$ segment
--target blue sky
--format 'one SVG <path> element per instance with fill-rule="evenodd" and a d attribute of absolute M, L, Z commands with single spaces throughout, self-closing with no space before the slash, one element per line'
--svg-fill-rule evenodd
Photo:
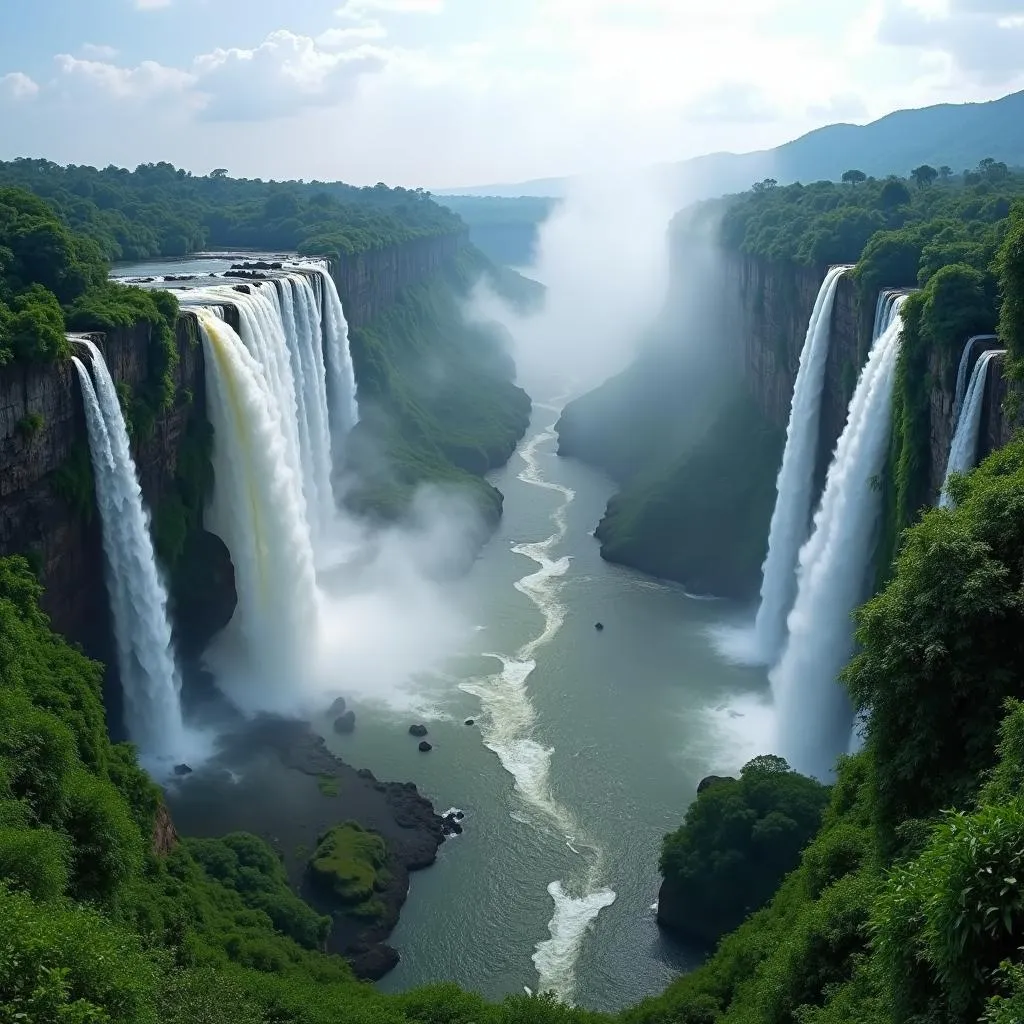
<path fill-rule="evenodd" d="M 672 160 L 720 149 L 744 150 L 772 145 L 835 119 L 863 122 L 899 107 L 990 98 L 1024 87 L 1024 0 L 495 0 L 10 0 L 0 0 L 0 158 L 27 155 L 98 164 L 166 159 L 201 173 L 217 165 L 249 176 L 323 178 L 441 187 L 584 171 L 613 164 Z"/>

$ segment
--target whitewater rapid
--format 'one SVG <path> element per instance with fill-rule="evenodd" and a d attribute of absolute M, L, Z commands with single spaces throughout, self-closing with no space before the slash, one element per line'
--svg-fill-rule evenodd
<path fill-rule="evenodd" d="M 486 655 L 500 663 L 500 670 L 490 676 L 461 683 L 459 688 L 479 698 L 484 715 L 480 722 L 483 741 L 513 778 L 525 814 L 515 819 L 554 835 L 581 858 L 580 870 L 569 879 L 553 879 L 546 888 L 555 906 L 548 926 L 549 937 L 538 942 L 532 959 L 539 975 L 537 991 L 554 993 L 562 1002 L 572 1003 L 576 986 L 575 969 L 586 933 L 602 909 L 613 904 L 617 894 L 603 883 L 603 850 L 588 837 L 571 812 L 555 798 L 551 790 L 550 767 L 553 750 L 535 736 L 536 712 L 527 686 L 541 652 L 559 634 L 567 611 L 561 592 L 571 563 L 568 556 L 557 556 L 556 550 L 567 534 L 567 512 L 576 495 L 571 488 L 545 479 L 539 464 L 539 448 L 556 437 L 555 428 L 559 407 L 535 403 L 535 407 L 553 411 L 556 418 L 522 445 L 517 456 L 525 463 L 517 478 L 527 485 L 558 494 L 562 498 L 549 517 L 554 531 L 543 540 L 514 544 L 511 551 L 532 561 L 538 567 L 515 582 L 514 587 L 534 604 L 544 620 L 541 630 L 512 654 L 494 653 Z"/>

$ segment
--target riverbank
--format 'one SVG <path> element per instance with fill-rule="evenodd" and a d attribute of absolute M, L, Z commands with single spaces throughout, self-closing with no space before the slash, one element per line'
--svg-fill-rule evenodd
<path fill-rule="evenodd" d="M 200 769 L 171 783 L 166 799 L 179 834 L 210 838 L 238 831 L 250 832 L 266 840 L 281 858 L 293 888 L 321 913 L 330 914 L 333 922 L 327 950 L 347 957 L 358 977 L 376 980 L 397 964 L 399 954 L 385 942 L 396 925 L 409 888 L 409 873 L 431 865 L 444 838 L 441 818 L 413 783 L 380 782 L 368 769 L 356 769 L 327 750 L 323 740 L 306 722 L 263 717 L 225 740 L 220 752 Z M 324 899 L 309 884 L 306 866 L 320 834 L 349 819 L 382 836 L 388 850 L 386 887 L 377 894 L 382 908 L 380 916 L 369 922 Z"/>

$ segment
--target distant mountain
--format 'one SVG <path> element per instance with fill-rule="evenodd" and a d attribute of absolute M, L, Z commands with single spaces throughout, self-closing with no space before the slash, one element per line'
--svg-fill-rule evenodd
<path fill-rule="evenodd" d="M 781 183 L 827 179 L 838 180 L 845 170 L 856 168 L 871 176 L 904 175 L 923 162 L 937 167 L 948 164 L 956 173 L 974 166 L 987 156 L 1014 166 L 1024 166 L 1024 90 L 997 100 L 979 103 L 945 104 L 894 112 L 866 125 L 836 124 L 817 129 L 778 147 L 744 154 L 717 153 L 652 168 L 659 175 L 664 175 L 681 202 L 746 190 L 756 181 L 774 177 Z M 546 178 L 511 184 L 486 185 L 440 191 L 439 195 L 496 196 L 565 196 L 571 178 Z"/>

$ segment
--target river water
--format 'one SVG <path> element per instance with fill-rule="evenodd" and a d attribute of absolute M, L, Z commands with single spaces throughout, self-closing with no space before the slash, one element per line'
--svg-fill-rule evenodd
<path fill-rule="evenodd" d="M 412 877 L 410 896 L 392 940 L 402 961 L 380 984 L 389 992 L 449 979 L 494 999 L 508 993 L 546 989 L 590 1009 L 614 1010 L 662 990 L 676 975 L 697 965 L 705 954 L 662 936 L 654 921 L 661 836 L 679 825 L 703 775 L 733 772 L 762 749 L 767 685 L 764 673 L 724 663 L 716 654 L 707 634 L 734 614 L 724 603 L 689 596 L 682 589 L 603 562 L 592 534 L 614 486 L 598 472 L 555 454 L 557 407 L 536 404 L 531 428 L 507 467 L 491 478 L 505 496 L 503 521 L 464 582 L 462 597 L 477 621 L 472 643 L 443 674 L 423 681 L 421 716 L 358 704 L 356 732 L 340 737 L 320 723 L 332 749 L 354 765 L 370 767 L 379 777 L 415 781 L 441 811 L 455 805 L 466 812 L 465 833 L 443 845 L 436 865 Z M 423 755 L 406 729 L 413 720 L 426 723 L 434 750 Z"/>

